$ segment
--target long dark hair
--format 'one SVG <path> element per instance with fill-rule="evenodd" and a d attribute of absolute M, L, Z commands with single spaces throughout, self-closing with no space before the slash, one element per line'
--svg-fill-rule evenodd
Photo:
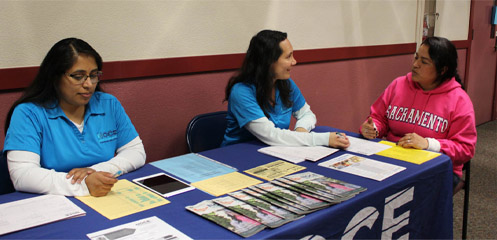
<path fill-rule="evenodd" d="M 440 84 L 445 81 L 447 81 L 455 77 L 456 81 L 462 85 L 460 86 L 464 88 L 461 79 L 457 72 L 457 68 L 458 62 L 457 63 L 458 56 L 457 51 L 455 47 L 452 42 L 445 38 L 441 37 L 428 37 L 423 41 L 421 45 L 427 46 L 430 57 L 434 63 L 437 73 L 438 78 L 434 81 Z"/>
<path fill-rule="evenodd" d="M 283 32 L 271 30 L 262 30 L 252 38 L 242 65 L 236 74 L 230 78 L 225 90 L 225 97 L 224 101 L 228 101 L 233 86 L 237 83 L 242 83 L 253 84 L 256 89 L 256 97 L 258 104 L 264 112 L 267 117 L 267 113 L 270 109 L 271 95 L 273 87 L 278 88 L 282 102 L 287 107 L 291 107 L 293 104 L 290 99 L 290 85 L 287 79 L 283 80 L 279 80 L 273 85 L 274 72 L 272 70 L 272 64 L 277 61 L 282 53 L 282 50 L 279 43 L 287 39 L 287 34 Z"/>
<path fill-rule="evenodd" d="M 35 78 L 31 83 L 24 91 L 22 95 L 11 107 L 7 115 L 4 131 L 5 135 L 10 125 L 11 117 L 16 106 L 22 103 L 31 102 L 47 108 L 53 108 L 58 106 L 56 104 L 58 99 L 60 90 L 59 88 L 62 77 L 75 63 L 79 55 L 84 55 L 93 57 L 97 63 L 98 70 L 102 70 L 102 58 L 88 43 L 80 39 L 74 38 L 67 38 L 56 43 L 49 51 L 42 62 Z M 102 91 L 100 84 L 97 84 L 95 91 Z"/>

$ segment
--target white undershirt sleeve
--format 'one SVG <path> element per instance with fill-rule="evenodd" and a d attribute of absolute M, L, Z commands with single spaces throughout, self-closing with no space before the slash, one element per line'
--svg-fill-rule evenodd
<path fill-rule="evenodd" d="M 9 168 L 9 172 L 14 186 L 17 191 L 29 192 L 43 194 L 53 194 L 69 196 L 82 196 L 89 195 L 89 192 L 85 182 L 71 184 L 71 179 L 66 179 L 67 173 L 57 171 L 43 168 L 40 165 L 40 156 L 35 153 L 27 151 L 7 151 L 7 159 Z"/>
<path fill-rule="evenodd" d="M 10 175 L 16 191 L 21 191 L 44 194 L 53 194 L 71 196 L 81 196 L 90 195 L 85 182 L 71 184 L 71 178 L 66 179 L 67 172 L 57 172 L 53 170 L 42 168 L 40 164 L 40 156 L 35 153 L 27 151 L 7 151 L 7 157 Z M 120 171 L 123 174 L 134 170 L 144 165 L 146 156 L 141 138 L 137 137 L 117 150 L 116 156 L 108 161 L 97 164 L 89 167 L 97 171 L 109 172 L 114 174 Z"/>
<path fill-rule="evenodd" d="M 269 145 L 299 146 L 328 146 L 329 142 L 329 133 L 318 133 L 312 132 L 308 133 L 304 132 L 297 132 L 286 129 L 281 129 L 276 127 L 273 122 L 266 118 L 267 117 L 263 117 L 252 121 L 245 125 L 246 129 L 257 138 L 263 142 Z"/>
<path fill-rule="evenodd" d="M 89 167 L 97 171 L 102 171 L 120 175 L 133 171 L 141 167 L 145 164 L 146 156 L 143 143 L 139 136 L 137 137 L 125 145 L 118 149 L 116 156 L 108 161 L 99 163 Z"/>
<path fill-rule="evenodd" d="M 315 114 L 310 110 L 310 107 L 306 102 L 303 107 L 297 111 L 293 113 L 293 115 L 297 120 L 295 125 L 295 129 L 299 127 L 303 128 L 309 131 L 310 131 L 315 128 L 315 125 L 317 121 Z"/>
<path fill-rule="evenodd" d="M 428 142 L 428 146 L 427 150 L 433 151 L 436 152 L 440 152 L 441 146 L 440 142 L 437 140 L 433 138 L 426 138 Z"/>

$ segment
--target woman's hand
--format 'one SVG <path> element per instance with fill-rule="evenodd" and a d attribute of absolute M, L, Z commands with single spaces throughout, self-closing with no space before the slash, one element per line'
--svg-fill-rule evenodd
<path fill-rule="evenodd" d="M 429 148 L 428 147 L 428 140 L 415 133 L 409 133 L 404 136 L 405 137 L 400 138 L 397 144 L 405 148 L 425 149 Z"/>
<path fill-rule="evenodd" d="M 335 148 L 346 148 L 350 146 L 350 143 L 348 139 L 344 133 L 342 133 L 330 132 L 329 142 L 329 146 Z"/>
<path fill-rule="evenodd" d="M 91 196 L 93 196 L 98 197 L 107 195 L 110 191 L 113 186 L 118 180 L 114 178 L 112 174 L 107 172 L 95 172 L 91 174 L 85 179 L 85 181 Z"/>
<path fill-rule="evenodd" d="M 94 172 L 95 172 L 95 170 L 90 168 L 75 168 L 71 170 L 70 170 L 68 174 L 66 175 L 66 179 L 68 179 L 72 177 L 72 179 L 71 183 L 74 184 L 77 182 L 79 184 L 83 180 L 89 175 Z"/>
<path fill-rule="evenodd" d="M 365 138 L 370 139 L 375 139 L 378 135 L 377 130 L 375 129 L 372 117 L 369 117 L 368 120 L 363 123 L 361 129 L 361 133 Z"/>
<path fill-rule="evenodd" d="M 310 132 L 306 129 L 301 127 L 299 127 L 294 130 L 297 132 Z"/>

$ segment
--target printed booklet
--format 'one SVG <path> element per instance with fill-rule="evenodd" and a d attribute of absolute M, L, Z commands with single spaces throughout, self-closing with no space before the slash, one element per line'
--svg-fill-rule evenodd
<path fill-rule="evenodd" d="M 270 203 L 274 205 L 289 211 L 297 215 L 303 215 L 310 212 L 309 209 L 304 210 L 293 206 L 292 207 L 291 203 L 287 204 L 286 201 L 281 201 L 263 194 L 263 193 L 265 193 L 258 189 L 254 189 L 246 188 L 247 189 L 242 189 L 243 192 L 254 197 L 261 199 Z"/>
<path fill-rule="evenodd" d="M 191 206 L 186 206 L 186 209 L 194 213 L 214 222 L 223 227 L 243 237 L 249 237 L 263 230 L 266 226 L 252 219 L 246 217 L 240 214 L 228 209 L 221 206 L 215 203 L 211 200 L 205 200 L 201 202 Z"/>
<path fill-rule="evenodd" d="M 306 185 L 314 188 L 321 192 L 339 196 L 344 198 L 348 198 L 352 197 L 361 192 L 366 190 L 366 188 L 356 185 L 348 183 L 335 179 L 311 172 L 306 172 L 290 175 L 283 178 Z"/>
<path fill-rule="evenodd" d="M 227 208 L 243 215 L 259 222 L 271 228 L 275 228 L 280 226 L 288 222 L 290 222 L 281 217 L 273 214 L 267 211 L 248 204 L 242 201 L 230 196 L 220 197 L 212 200 L 216 203 Z"/>
<path fill-rule="evenodd" d="M 272 228 L 276 228 L 282 225 L 299 219 L 303 217 L 307 214 L 347 200 L 359 193 L 366 190 L 366 188 L 310 172 L 304 172 L 277 178 L 269 182 L 259 184 L 230 193 L 226 196 L 217 198 L 212 200 L 205 200 L 195 205 L 186 207 L 187 209 L 224 227 L 238 234 L 243 237 L 249 237 L 261 231 L 267 227 Z"/>
<path fill-rule="evenodd" d="M 245 202 L 251 205 L 265 210 L 283 218 L 289 221 L 292 221 L 298 219 L 302 217 L 302 215 L 295 214 L 290 211 L 272 204 L 269 202 L 248 194 L 242 191 L 236 191 L 238 192 L 229 193 L 229 195 L 235 198 Z"/>
<path fill-rule="evenodd" d="M 277 186 L 271 183 L 263 183 L 254 186 L 258 188 L 273 195 L 306 207 L 310 209 L 318 209 L 329 206 L 330 203 L 317 199 L 305 194 L 298 192 L 293 191 L 282 187 Z"/>

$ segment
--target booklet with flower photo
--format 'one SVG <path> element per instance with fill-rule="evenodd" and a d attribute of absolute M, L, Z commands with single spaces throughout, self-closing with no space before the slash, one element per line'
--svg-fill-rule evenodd
<path fill-rule="evenodd" d="M 306 172 L 302 173 L 299 173 L 286 176 L 283 178 L 296 182 L 312 187 L 321 191 L 340 196 L 346 198 L 350 196 L 354 196 L 359 193 L 366 190 L 366 188 L 360 186 L 324 176 L 316 173 L 310 172 Z"/>
<path fill-rule="evenodd" d="M 292 221 L 300 218 L 303 216 L 294 213 L 281 207 L 279 207 L 265 200 L 256 197 L 242 191 L 239 191 L 235 192 L 229 193 L 229 195 L 235 198 L 245 202 L 249 204 L 265 210 L 270 212 L 276 215 L 284 218 L 290 221 Z"/>
<path fill-rule="evenodd" d="M 270 183 L 264 183 L 255 185 L 255 187 L 270 194 L 286 200 L 290 201 L 299 205 L 304 206 L 312 210 L 319 209 L 331 205 L 330 203 L 317 199 L 303 193 L 297 192 L 281 187 L 275 185 Z"/>
<path fill-rule="evenodd" d="M 350 199 L 348 198 L 344 198 L 340 196 L 320 191 L 310 186 L 306 185 L 296 182 L 283 178 L 279 178 L 269 182 L 273 184 L 282 187 L 311 196 L 320 200 L 335 204 L 339 203 L 345 200 Z"/>
<path fill-rule="evenodd" d="M 225 196 L 227 197 L 222 197 L 213 199 L 214 202 L 220 205 L 243 215 L 259 222 L 271 228 L 275 228 L 280 226 L 290 221 L 278 216 L 273 214 L 263 209 L 258 208 L 235 198 L 230 196 Z"/>
<path fill-rule="evenodd" d="M 293 203 L 290 202 L 283 199 L 278 199 L 273 196 L 269 196 L 269 193 L 263 191 L 254 187 L 248 187 L 250 188 L 242 189 L 242 191 L 250 195 L 268 202 L 279 207 L 292 212 L 298 215 L 303 215 L 312 212 L 310 209 L 299 206 L 302 208 L 295 207 Z"/>
<path fill-rule="evenodd" d="M 188 210 L 207 219 L 212 221 L 225 228 L 243 237 L 249 237 L 261 231 L 266 228 L 266 226 L 252 219 L 246 217 L 229 209 L 223 207 L 215 203 L 211 200 L 205 200 L 201 202 L 194 205 L 184 207 Z"/>

